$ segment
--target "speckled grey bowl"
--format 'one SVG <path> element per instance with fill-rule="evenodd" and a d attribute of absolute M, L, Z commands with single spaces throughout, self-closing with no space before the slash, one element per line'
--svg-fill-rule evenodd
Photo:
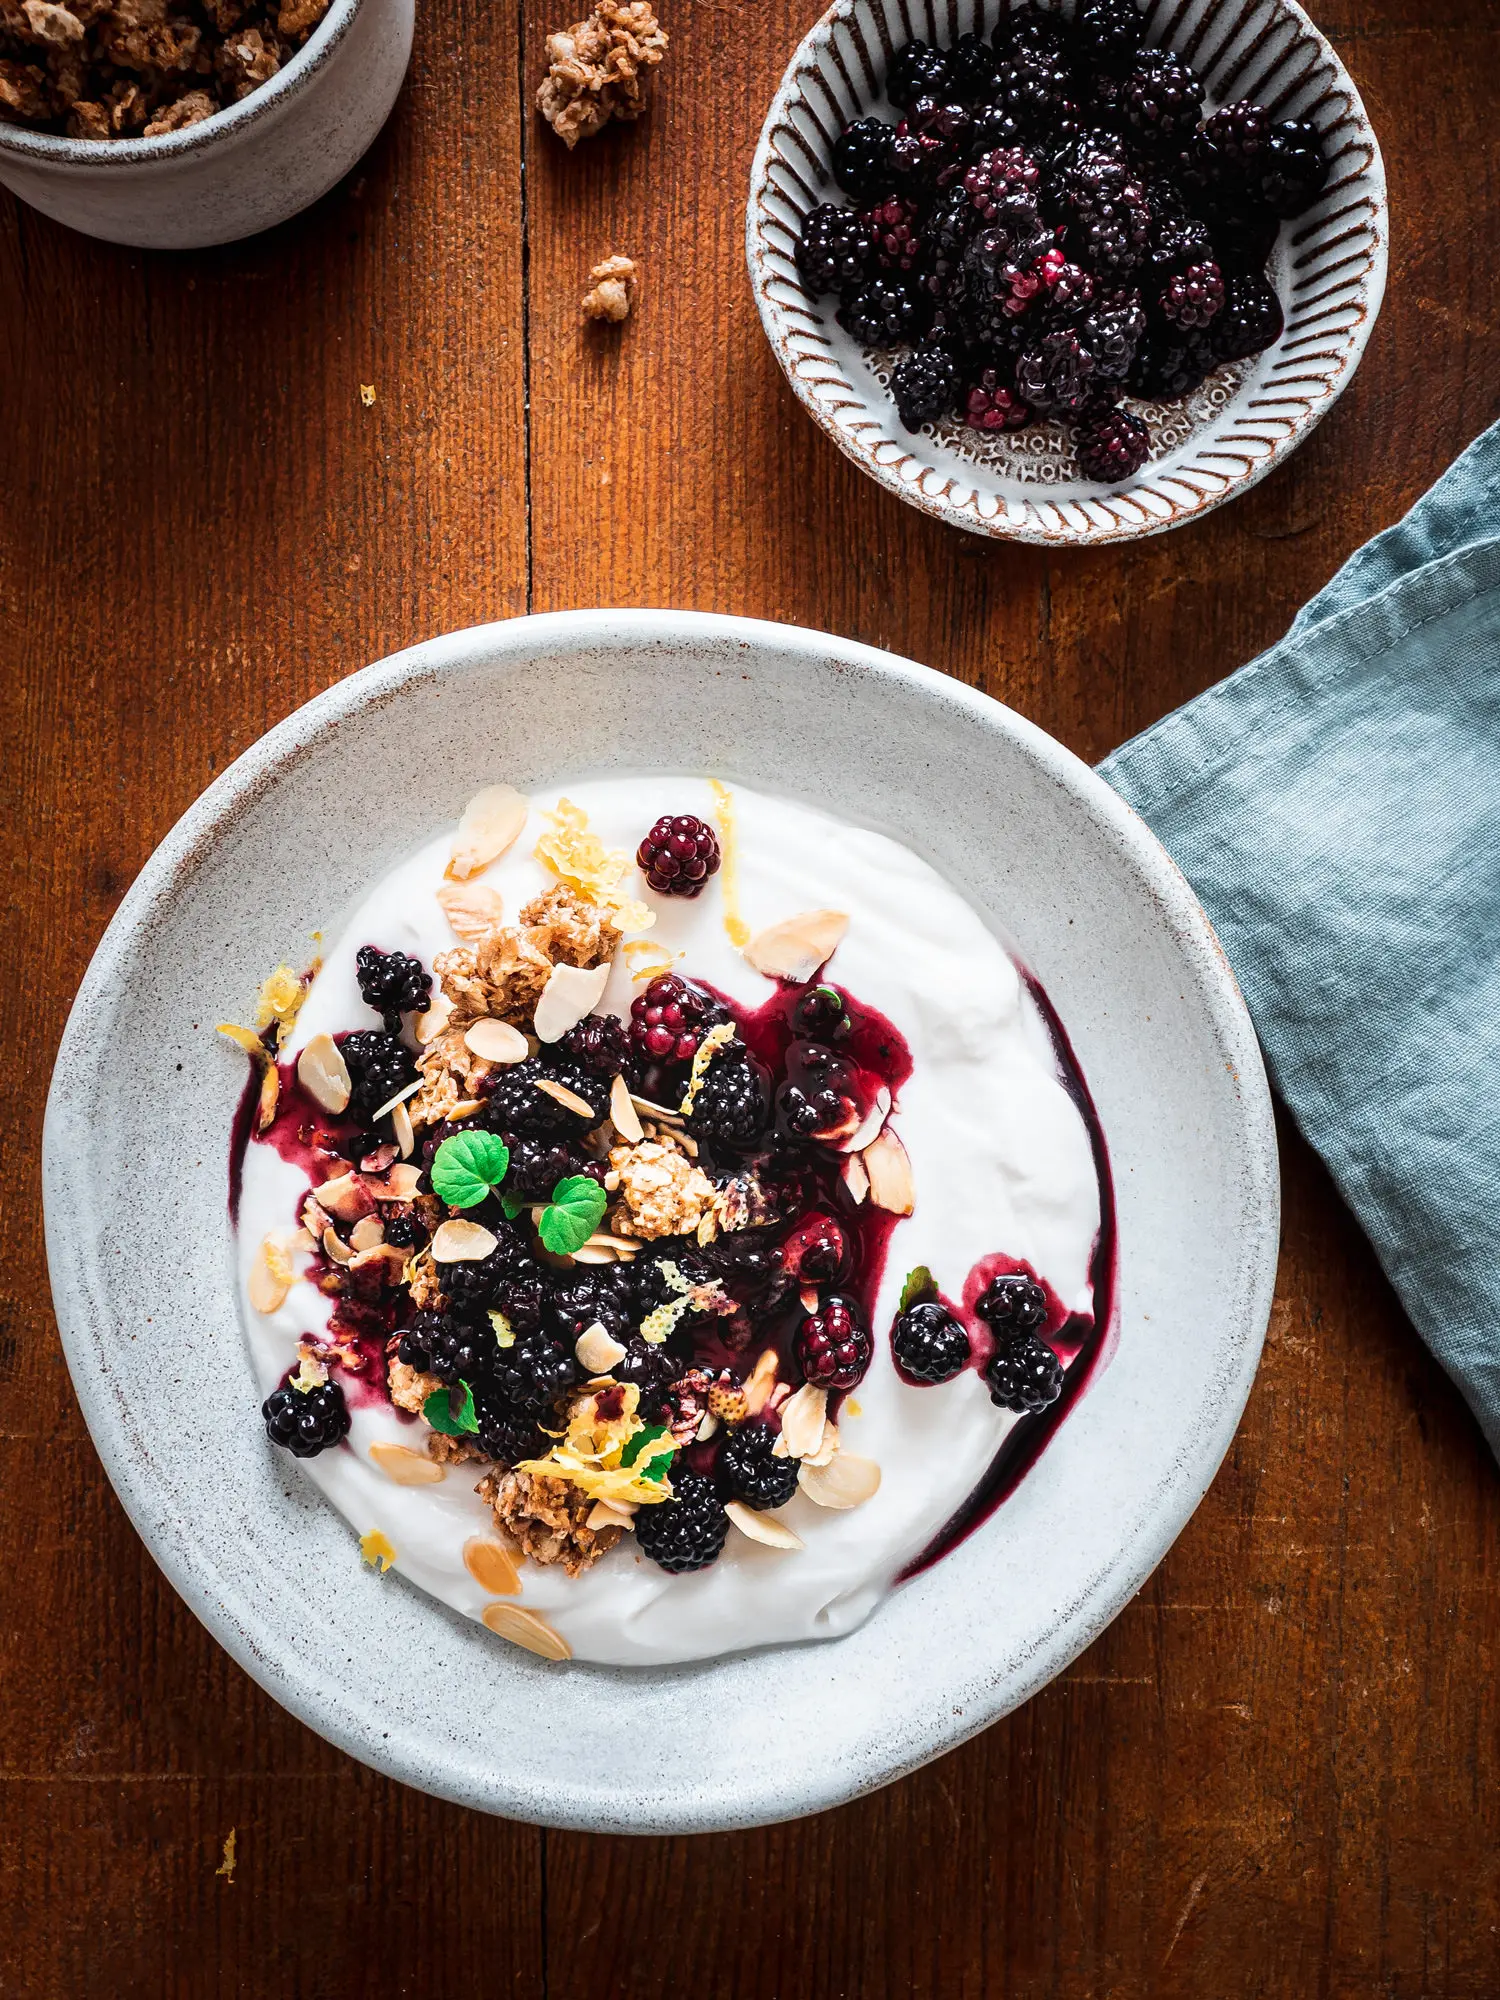
<path fill-rule="evenodd" d="M 1197 1505 L 1233 1435 L 1256 1367 L 1272 1292 L 1278 1223 L 1275 1141 L 1264 1070 L 1237 988 L 1199 905 L 1146 827 L 1075 757 L 1011 711 L 921 666 L 814 632 L 698 614 L 599 611 L 523 619 L 446 636 L 360 672 L 295 713 L 236 762 L 165 838 L 109 926 L 78 995 L 53 1076 L 44 1142 L 47 1242 L 57 1312 L 78 1396 L 109 1475 L 155 1558 L 197 1614 L 265 1689 L 336 1744 L 405 1781 L 485 1810 L 605 1831 L 694 1831 L 797 1817 L 878 1786 L 950 1748 L 1029 1697 L 1072 1659 L 1138 1590 Z M 661 716 L 672 715 L 672 762 L 801 796 L 907 839 L 945 869 L 1017 942 L 1067 1023 L 1097 1101 L 1114 1160 L 1121 1258 L 1119 1343 L 1020 1488 L 984 1527 L 843 1640 L 655 1671 L 545 1665 L 359 1560 L 353 1531 L 263 1436 L 230 1276 L 225 1190 L 229 1127 L 244 1073 L 213 1024 L 244 1016 L 262 974 L 335 927 L 357 891 L 500 776 L 528 789 L 584 772 L 661 766 Z M 713 1758 L 693 1760 L 706 1714 L 715 1717 Z"/>

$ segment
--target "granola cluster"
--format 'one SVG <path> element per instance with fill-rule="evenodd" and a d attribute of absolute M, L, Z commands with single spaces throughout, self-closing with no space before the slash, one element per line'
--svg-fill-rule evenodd
<path fill-rule="evenodd" d="M 697 1233 L 705 1217 L 713 1214 L 717 1191 L 714 1184 L 688 1156 L 681 1138 L 665 1130 L 658 1138 L 614 1145 L 608 1156 L 609 1174 L 604 1185 L 617 1196 L 611 1220 L 617 1232 L 645 1241 Z"/>
<path fill-rule="evenodd" d="M 561 1564 L 570 1577 L 582 1573 L 618 1542 L 624 1530 L 622 1523 L 592 1527 L 587 1522 L 595 1504 L 577 1487 L 560 1478 L 523 1472 L 494 1470 L 484 1477 L 476 1490 L 493 1508 L 496 1526 L 527 1559 L 541 1565 Z"/>
<path fill-rule="evenodd" d="M 273 76 L 308 39 L 326 12 L 330 0 L 66 0 L 0 0 L 0 119 L 80 139 L 103 141 L 168 133 L 196 124 L 252 93 Z"/>
<path fill-rule="evenodd" d="M 591 288 L 582 301 L 582 310 L 586 316 L 615 323 L 623 322 L 631 312 L 638 281 L 637 266 L 633 260 L 623 255 L 613 255 L 591 269 Z"/>
<path fill-rule="evenodd" d="M 650 70 L 662 61 L 668 40 L 647 0 L 599 0 L 588 18 L 547 38 L 548 71 L 538 91 L 538 104 L 544 118 L 570 150 L 582 139 L 596 135 L 613 118 L 629 121 L 639 118 L 645 109 L 645 80 Z"/>

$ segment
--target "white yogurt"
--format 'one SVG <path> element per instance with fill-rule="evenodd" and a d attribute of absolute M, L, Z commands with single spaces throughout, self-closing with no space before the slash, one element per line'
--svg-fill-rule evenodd
<path fill-rule="evenodd" d="M 878 1461 L 883 1481 L 871 1501 L 847 1513 L 821 1509 L 800 1493 L 781 1513 L 806 1547 L 777 1552 L 732 1531 L 723 1556 L 707 1571 L 672 1577 L 641 1556 L 631 1535 L 578 1579 L 526 1562 L 520 1603 L 554 1625 L 582 1660 L 645 1665 L 703 1658 L 759 1644 L 836 1637 L 856 1627 L 978 1484 L 1015 1417 L 994 1407 L 974 1370 L 938 1387 L 910 1388 L 896 1375 L 886 1338 L 906 1271 L 925 1263 L 951 1297 L 979 1257 L 998 1251 L 1028 1262 L 1073 1311 L 1093 1312 L 1090 1263 L 1101 1211 L 1089 1132 L 1060 1078 L 1050 1035 L 1012 960 L 976 910 L 928 864 L 891 839 L 789 801 L 734 787 L 740 910 L 751 931 L 806 909 L 836 906 L 852 919 L 829 973 L 856 998 L 882 1010 L 906 1036 L 914 1066 L 892 1118 L 913 1163 L 916 1211 L 894 1227 L 874 1320 L 875 1360 L 840 1423 L 843 1448 Z M 424 1432 L 390 1408 L 354 1405 L 349 1444 L 304 1463 L 306 1472 L 361 1535 L 378 1529 L 394 1548 L 399 1572 L 473 1619 L 493 1600 L 464 1567 L 464 1541 L 494 1524 L 468 1464 L 450 1467 L 441 1485 L 398 1487 L 368 1456 L 379 1439 L 419 1447 Z M 365 942 L 431 959 L 457 942 L 434 896 L 451 847 L 449 829 L 374 886 L 325 960 L 297 1020 L 291 1053 L 316 1033 L 376 1025 L 357 990 L 354 953 Z M 263 1394 L 293 1365 L 298 1339 L 325 1328 L 332 1302 L 302 1278 L 273 1315 L 256 1313 L 243 1289 L 261 1237 L 293 1226 L 308 1180 L 267 1144 L 251 1142 L 244 1165 L 237 1253 L 243 1312 Z M 719 876 L 696 902 L 659 898 L 650 942 L 681 957 L 678 968 L 755 1007 L 773 990 L 728 941 Z M 565 788 L 607 845 L 632 849 L 659 813 L 693 811 L 713 823 L 715 798 L 704 780 L 642 776 L 582 782 Z M 481 878 L 503 896 L 507 922 L 554 878 L 531 856 L 551 795 L 539 795 L 517 846 Z M 638 988 L 622 953 L 603 1002 L 622 1016 Z"/>

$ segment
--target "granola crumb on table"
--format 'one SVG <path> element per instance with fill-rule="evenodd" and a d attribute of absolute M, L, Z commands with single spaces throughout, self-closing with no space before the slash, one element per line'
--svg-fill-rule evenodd
<path fill-rule="evenodd" d="M 622 322 L 631 311 L 638 282 L 638 270 L 634 261 L 622 255 L 613 255 L 591 269 L 592 288 L 582 300 L 582 311 L 589 317 L 617 323 Z"/>
<path fill-rule="evenodd" d="M 548 37 L 546 48 L 550 68 L 539 89 L 537 103 L 545 119 L 570 150 L 582 139 L 596 135 L 613 117 L 628 121 L 640 117 L 645 109 L 645 74 L 662 61 L 668 40 L 647 0 L 600 0 L 587 19 Z"/>

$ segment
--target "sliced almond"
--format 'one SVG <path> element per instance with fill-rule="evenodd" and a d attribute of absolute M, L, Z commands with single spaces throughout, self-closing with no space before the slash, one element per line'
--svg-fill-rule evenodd
<path fill-rule="evenodd" d="M 295 1274 L 286 1248 L 274 1235 L 267 1235 L 259 1246 L 247 1280 L 247 1292 L 251 1305 L 257 1312 L 268 1314 L 278 1310 L 295 1280 Z"/>
<path fill-rule="evenodd" d="M 804 1456 L 802 1460 L 802 1465 L 823 1466 L 828 1465 L 841 1449 L 840 1433 L 836 1425 L 826 1421 L 821 1442 L 816 1450 Z"/>
<path fill-rule="evenodd" d="M 273 1064 L 268 1064 L 263 1073 L 257 1101 L 256 1128 L 257 1133 L 265 1133 L 274 1121 L 279 1100 L 280 1084 L 280 1070 Z"/>
<path fill-rule="evenodd" d="M 378 1265 L 384 1266 L 386 1273 L 386 1282 L 394 1286 L 400 1282 L 403 1276 L 408 1253 L 394 1245 L 382 1243 L 357 1252 L 352 1259 L 350 1268 L 356 1270 L 368 1270 Z"/>
<path fill-rule="evenodd" d="M 608 962 L 589 971 L 563 963 L 554 965 L 536 1007 L 533 1027 L 540 1043 L 554 1043 L 590 1014 L 598 1004 L 608 982 L 610 968 Z"/>
<path fill-rule="evenodd" d="M 712 1412 L 705 1410 L 694 1434 L 695 1441 L 706 1442 L 716 1434 L 720 1426 L 719 1420 Z"/>
<path fill-rule="evenodd" d="M 725 1511 L 733 1525 L 749 1538 L 764 1545 L 783 1550 L 800 1550 L 805 1546 L 801 1539 L 792 1529 L 772 1515 L 757 1510 L 740 1501 L 732 1500 L 726 1504 Z"/>
<path fill-rule="evenodd" d="M 575 1346 L 575 1354 L 579 1364 L 591 1374 L 605 1374 L 626 1356 L 626 1348 L 610 1336 L 601 1323 L 595 1321 L 578 1339 Z"/>
<path fill-rule="evenodd" d="M 331 1223 L 323 1232 L 322 1245 L 323 1249 L 330 1262 L 342 1267 L 347 1266 L 353 1261 L 354 1254 L 350 1246 L 339 1237 Z"/>
<path fill-rule="evenodd" d="M 572 1261 L 588 1265 L 606 1265 L 620 1261 L 618 1254 L 611 1246 L 588 1241 L 572 1254 Z M 548 1259 L 555 1262 L 558 1268 L 566 1268 L 569 1259 Z"/>
<path fill-rule="evenodd" d="M 771 978 L 803 983 L 830 958 L 848 930 L 848 913 L 827 909 L 802 913 L 770 926 L 755 934 L 743 948 L 743 955 L 754 968 Z"/>
<path fill-rule="evenodd" d="M 911 1215 L 914 1207 L 914 1186 L 909 1158 L 900 1139 L 887 1128 L 861 1155 L 869 1180 L 870 1199 L 874 1205 L 897 1215 Z"/>
<path fill-rule="evenodd" d="M 441 1264 L 483 1260 L 498 1247 L 498 1240 L 489 1230 L 474 1222 L 460 1218 L 443 1222 L 433 1236 L 430 1247 L 434 1260 Z"/>
<path fill-rule="evenodd" d="M 304 1203 L 299 1218 L 302 1228 L 313 1242 L 321 1241 L 322 1233 L 328 1225 L 329 1218 L 316 1199 L 310 1192 Z"/>
<path fill-rule="evenodd" d="M 377 1214 L 372 1213 L 360 1219 L 352 1229 L 349 1241 L 353 1250 L 357 1252 L 365 1251 L 384 1243 L 384 1225 Z"/>
<path fill-rule="evenodd" d="M 378 1440 L 369 1447 L 369 1456 L 378 1468 L 394 1483 L 405 1486 L 416 1486 L 437 1483 L 446 1477 L 446 1466 L 403 1445 Z"/>
<path fill-rule="evenodd" d="M 863 1203 L 868 1197 L 870 1185 L 869 1176 L 863 1161 L 857 1154 L 845 1158 L 841 1171 L 841 1176 L 849 1193 L 856 1204 Z"/>
<path fill-rule="evenodd" d="M 860 1153 L 873 1143 L 882 1130 L 891 1108 L 891 1094 L 883 1084 L 878 1090 L 875 1101 L 870 1110 L 846 1141 L 841 1142 L 838 1150 L 849 1153 Z"/>
<path fill-rule="evenodd" d="M 508 1022 L 490 1018 L 481 1018 L 471 1023 L 464 1033 L 464 1042 L 470 1052 L 484 1061 L 510 1065 L 524 1060 L 528 1051 L 527 1038 Z"/>
<path fill-rule="evenodd" d="M 803 1460 L 820 1449 L 826 1425 L 827 1390 L 805 1383 L 789 1397 L 781 1412 L 781 1433 L 773 1450 L 775 1455 L 788 1456 Z"/>
<path fill-rule="evenodd" d="M 533 1079 L 535 1088 L 550 1096 L 557 1103 L 572 1112 L 593 1122 L 595 1114 L 591 1105 L 577 1093 L 553 1079 Z"/>
<path fill-rule="evenodd" d="M 448 1113 L 449 1120 L 457 1122 L 470 1118 L 484 1108 L 481 1100 L 474 1098 L 465 1098 L 453 1105 Z"/>
<path fill-rule="evenodd" d="M 631 1144 L 639 1143 L 644 1138 L 644 1130 L 624 1077 L 616 1075 L 611 1086 L 609 1115 L 620 1138 Z"/>
<path fill-rule="evenodd" d="M 596 1232 L 588 1239 L 588 1243 L 614 1249 L 622 1259 L 633 1258 L 642 1247 L 638 1240 L 622 1236 L 611 1232 L 601 1230 Z"/>
<path fill-rule="evenodd" d="M 522 1585 L 515 1561 L 509 1550 L 496 1540 L 483 1535 L 470 1537 L 464 1544 L 463 1559 L 466 1567 L 481 1587 L 496 1596 L 515 1596 L 521 1593 Z"/>
<path fill-rule="evenodd" d="M 593 1530 L 613 1526 L 628 1532 L 634 1529 L 635 1504 L 622 1502 L 614 1503 L 600 1500 L 595 1502 L 586 1520 L 586 1525 Z"/>
<path fill-rule="evenodd" d="M 449 879 L 461 881 L 471 878 L 504 854 L 514 843 L 524 827 L 528 809 L 524 797 L 508 784 L 484 787 L 468 802 L 457 828 L 450 858 L 445 873 Z"/>
<path fill-rule="evenodd" d="M 803 1465 L 799 1474 L 799 1487 L 813 1503 L 828 1509 L 847 1510 L 863 1504 L 873 1496 L 881 1484 L 881 1470 L 876 1462 L 866 1457 L 839 1451 L 827 1465 Z"/>
<path fill-rule="evenodd" d="M 374 1210 L 374 1189 L 379 1185 L 351 1171 L 326 1182 L 313 1191 L 315 1200 L 327 1214 L 339 1220 L 353 1223 Z"/>
<path fill-rule="evenodd" d="M 759 1415 L 768 1400 L 776 1378 L 778 1362 L 775 1349 L 767 1349 L 761 1354 L 744 1386 L 748 1414 Z"/>
<path fill-rule="evenodd" d="M 302 1086 L 321 1108 L 333 1115 L 341 1114 L 349 1104 L 352 1086 L 348 1068 L 337 1045 L 328 1033 L 313 1035 L 298 1056 L 297 1075 Z"/>
<path fill-rule="evenodd" d="M 384 1175 L 377 1178 L 367 1178 L 365 1184 L 368 1192 L 377 1200 L 410 1201 L 417 1192 L 421 1178 L 421 1169 L 413 1165 L 396 1162 L 389 1167 Z"/>
<path fill-rule="evenodd" d="M 409 1159 L 415 1148 L 415 1135 L 409 1111 L 404 1103 L 398 1103 L 392 1114 L 393 1129 L 402 1159 Z"/>
<path fill-rule="evenodd" d="M 572 1658 L 572 1649 L 559 1633 L 536 1614 L 521 1607 L 501 1602 L 486 1605 L 481 1615 L 483 1623 L 495 1634 L 543 1658 L 554 1661 L 562 1661 Z"/>
<path fill-rule="evenodd" d="M 819 1309 L 820 1299 L 816 1286 L 802 1286 L 799 1291 L 799 1299 L 805 1314 L 810 1316 L 816 1314 Z"/>
<path fill-rule="evenodd" d="M 438 1037 L 447 1028 L 452 1012 L 452 1005 L 446 995 L 440 994 L 434 996 L 428 1009 L 415 1015 L 413 1025 L 415 1038 L 419 1046 L 425 1046 Z"/>
<path fill-rule="evenodd" d="M 644 1116 L 667 1125 L 680 1126 L 683 1121 L 680 1113 L 674 1108 L 663 1107 L 632 1092 L 630 1100 L 635 1109 Z"/>
<path fill-rule="evenodd" d="M 466 942 L 477 942 L 502 926 L 504 913 L 503 900 L 495 889 L 481 884 L 462 884 L 445 881 L 436 892 L 436 898 L 455 934 Z"/>
<path fill-rule="evenodd" d="M 397 1106 L 418 1093 L 424 1086 L 425 1079 L 419 1077 L 393 1096 L 375 1111 L 370 1121 L 372 1125 L 378 1124 L 379 1120 L 385 1116 L 393 1113 Z"/>

